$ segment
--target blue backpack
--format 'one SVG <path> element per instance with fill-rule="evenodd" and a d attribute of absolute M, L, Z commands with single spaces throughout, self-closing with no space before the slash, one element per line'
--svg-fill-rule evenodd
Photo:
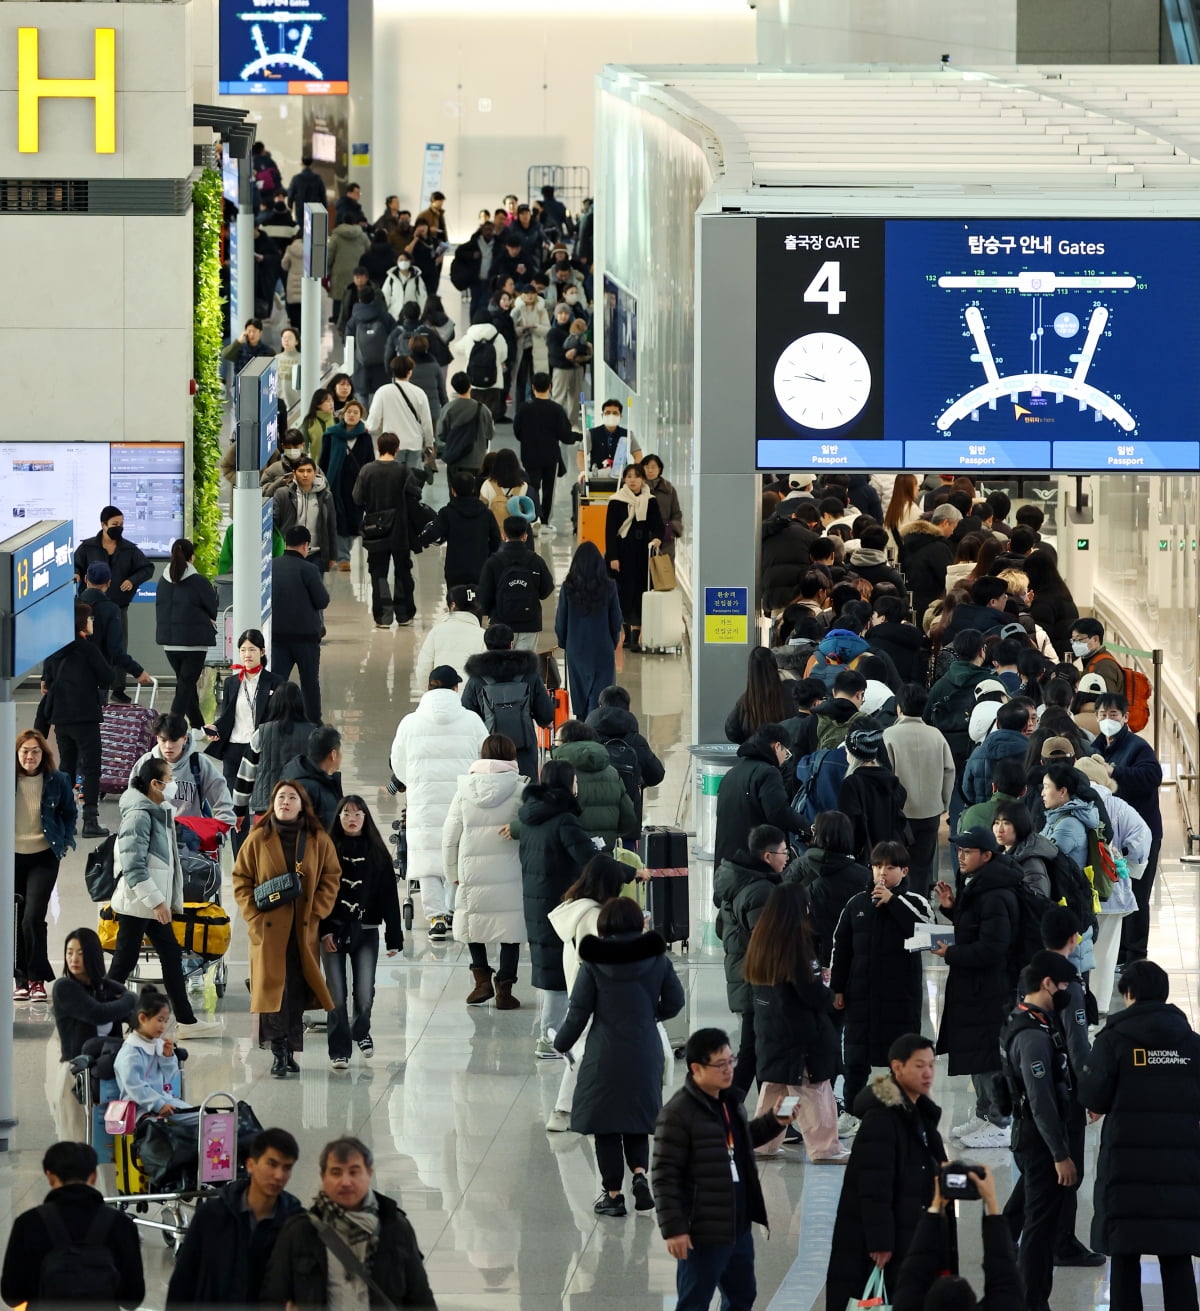
<path fill-rule="evenodd" d="M 845 746 L 818 749 L 796 762 L 795 775 L 798 786 L 791 803 L 793 811 L 802 817 L 811 828 L 820 813 L 837 809 L 841 786 L 845 779 L 848 765 Z"/>

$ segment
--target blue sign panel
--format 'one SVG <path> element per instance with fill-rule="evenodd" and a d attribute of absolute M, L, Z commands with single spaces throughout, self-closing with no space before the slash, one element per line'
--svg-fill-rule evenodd
<path fill-rule="evenodd" d="M 1053 469 L 1067 471 L 1108 469 L 1114 472 L 1127 471 L 1179 471 L 1195 473 L 1200 466 L 1200 442 L 1183 442 L 1109 441 L 1087 442 L 1055 442 Z"/>
<path fill-rule="evenodd" d="M 223 95 L 286 94 L 325 94 L 344 95 L 348 93 L 348 0 L 219 0 L 219 93 Z"/>
<path fill-rule="evenodd" d="M 75 590 L 71 584 L 46 594 L 20 612 L 5 618 L 10 628 L 11 646 L 5 641 L 5 649 L 0 655 L 0 671 L 4 677 L 19 678 L 46 658 L 71 642 L 74 637 Z"/>
<path fill-rule="evenodd" d="M 273 501 L 269 498 L 263 501 L 262 510 L 260 546 L 261 550 L 260 595 L 260 609 L 261 625 L 265 628 L 272 614 L 272 606 L 273 516 Z"/>
<path fill-rule="evenodd" d="M 0 543 L 0 560 L 4 561 L 3 578 L 0 582 L 0 609 L 18 613 L 34 605 L 47 595 L 74 581 L 74 557 L 73 524 L 69 520 L 50 523 L 42 521 Z"/>
<path fill-rule="evenodd" d="M 278 403 L 278 366 L 276 360 L 257 357 L 248 362 L 236 377 L 237 465 L 238 470 L 262 470 L 277 445 L 279 416 Z"/>
<path fill-rule="evenodd" d="M 758 440 L 758 468 L 797 470 L 812 469 L 903 469 L 905 465 L 905 444 L 898 441 L 834 441 L 822 442 L 793 439 L 766 438 Z"/>
<path fill-rule="evenodd" d="M 970 470 L 1039 470 L 1050 468 L 1051 443 L 1046 441 L 996 440 L 963 442 L 918 440 L 904 443 L 905 459 L 910 467 L 916 466 L 948 472 L 955 469 Z"/>

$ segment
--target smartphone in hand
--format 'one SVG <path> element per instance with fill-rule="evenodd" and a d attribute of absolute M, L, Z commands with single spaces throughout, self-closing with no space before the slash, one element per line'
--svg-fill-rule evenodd
<path fill-rule="evenodd" d="M 790 1118 L 794 1114 L 800 1099 L 798 1095 L 784 1097 L 775 1112 L 776 1117 L 782 1119 Z"/>

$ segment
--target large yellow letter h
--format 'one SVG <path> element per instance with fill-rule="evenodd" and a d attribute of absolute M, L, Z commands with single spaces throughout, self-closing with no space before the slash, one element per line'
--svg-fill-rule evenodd
<path fill-rule="evenodd" d="M 101 28 L 94 29 L 94 78 L 42 79 L 39 70 L 39 28 L 18 28 L 18 153 L 39 153 L 39 103 L 42 98 L 71 98 L 94 100 L 95 153 L 115 153 L 116 141 L 115 29 Z"/>

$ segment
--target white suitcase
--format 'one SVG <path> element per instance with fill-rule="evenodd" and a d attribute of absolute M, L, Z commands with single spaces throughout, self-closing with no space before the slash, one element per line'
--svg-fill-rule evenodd
<path fill-rule="evenodd" d="M 648 591 L 643 595 L 642 614 L 641 644 L 644 649 L 652 651 L 682 650 L 684 629 L 682 591 L 677 587 L 670 591 Z"/>

